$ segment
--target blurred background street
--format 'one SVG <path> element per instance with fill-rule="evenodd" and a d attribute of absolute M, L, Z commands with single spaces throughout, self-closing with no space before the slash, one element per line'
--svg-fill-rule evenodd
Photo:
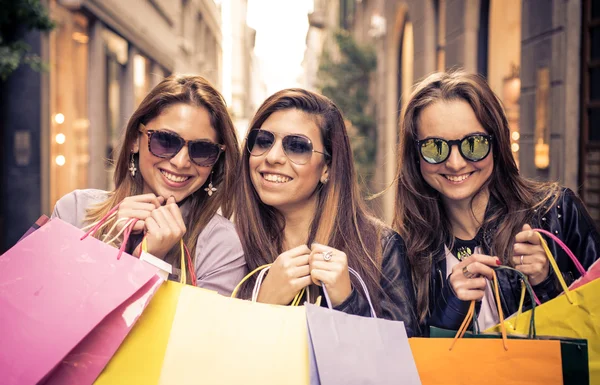
<path fill-rule="evenodd" d="M 112 153 L 131 113 L 151 88 L 171 73 L 196 73 L 208 78 L 223 94 L 242 140 L 254 112 L 267 96 L 285 87 L 302 87 L 321 92 L 335 101 L 345 113 L 352 139 L 359 176 L 366 195 L 388 188 L 395 176 L 400 113 L 414 83 L 431 72 L 459 67 L 484 75 L 505 106 L 511 128 L 513 152 L 523 175 L 543 180 L 556 180 L 580 193 L 595 221 L 600 223 L 600 0 L 40 0 L 0 0 L 0 133 L 2 153 L 0 192 L 0 253 L 12 246 L 41 213 L 49 215 L 57 198 L 77 188 L 112 189 Z M 370 204 L 385 221 L 391 221 L 394 191 L 390 190 Z M 20 44 L 28 44 L 30 56 L 11 56 Z M 42 23 L 46 14 L 53 23 Z"/>

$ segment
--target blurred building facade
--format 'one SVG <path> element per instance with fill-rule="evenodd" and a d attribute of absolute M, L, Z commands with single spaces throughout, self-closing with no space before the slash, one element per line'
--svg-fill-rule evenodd
<path fill-rule="evenodd" d="M 0 250 L 12 246 L 29 226 L 43 213 L 49 214 L 57 198 L 77 188 L 112 189 L 111 159 L 128 118 L 150 89 L 171 73 L 192 73 L 204 76 L 220 89 L 222 84 L 222 35 L 220 6 L 213 0 L 47 0 L 46 4 L 58 26 L 47 36 L 32 32 L 25 40 L 49 65 L 49 72 L 37 73 L 24 66 L 11 75 L 0 91 L 0 117 L 4 150 L 2 168 L 0 227 Z"/>
<path fill-rule="evenodd" d="M 513 152 L 523 175 L 542 180 L 555 180 L 580 193 L 595 220 L 600 222 L 600 2 L 588 0 L 553 1 L 549 0 L 315 0 L 314 13 L 309 16 L 310 27 L 307 37 L 307 51 L 305 57 L 306 87 L 317 88 L 315 73 L 318 68 L 318 58 L 324 47 L 331 43 L 331 34 L 339 28 L 348 29 L 359 42 L 376 48 L 378 64 L 370 92 L 376 109 L 378 140 L 377 166 L 372 191 L 382 190 L 392 182 L 397 172 L 396 157 L 400 112 L 415 82 L 433 72 L 458 67 L 484 75 L 494 91 L 502 99 L 509 119 Z M 390 222 L 393 213 L 394 191 L 388 191 L 377 204 L 381 216 Z"/>

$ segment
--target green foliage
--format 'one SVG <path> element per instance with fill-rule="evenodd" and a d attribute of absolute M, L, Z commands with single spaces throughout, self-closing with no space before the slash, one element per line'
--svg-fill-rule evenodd
<path fill-rule="evenodd" d="M 377 67 L 376 53 L 372 47 L 360 46 L 347 31 L 342 30 L 334 34 L 337 47 L 336 51 L 323 50 L 318 73 L 318 77 L 322 94 L 332 99 L 342 111 L 345 117 L 353 151 L 356 169 L 364 187 L 368 184 L 374 172 L 376 151 L 377 135 L 375 121 L 373 114 L 369 108 L 369 86 L 371 74 Z"/>
<path fill-rule="evenodd" d="M 31 47 L 22 40 L 27 33 L 33 30 L 39 30 L 45 32 L 51 31 L 55 26 L 54 22 L 50 18 L 47 9 L 41 4 L 40 0 L 0 0 L 0 80 L 4 81 L 14 71 L 22 64 L 26 64 L 38 71 L 43 70 L 45 66 L 38 55 L 30 53 Z"/>

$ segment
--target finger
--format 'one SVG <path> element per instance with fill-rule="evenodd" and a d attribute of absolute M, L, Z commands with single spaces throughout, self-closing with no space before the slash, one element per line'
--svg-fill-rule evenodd
<path fill-rule="evenodd" d="M 294 279 L 290 282 L 294 288 L 299 291 L 303 288 L 307 287 L 308 286 L 312 283 L 312 279 L 310 275 L 309 275 Z"/>
<path fill-rule="evenodd" d="M 180 229 L 184 234 L 186 230 L 186 226 L 183 219 L 181 211 L 179 207 L 176 203 L 171 203 L 173 204 L 167 204 L 165 207 L 169 210 L 175 221 L 175 222 Z"/>
<path fill-rule="evenodd" d="M 157 199 L 159 204 L 160 205 L 156 207 L 158 207 L 162 206 L 165 202 L 165 198 L 161 196 L 158 196 Z"/>
<path fill-rule="evenodd" d="M 138 220 L 135 224 L 132 229 L 132 233 L 139 233 L 143 231 L 145 227 L 145 221 L 141 220 Z"/>
<path fill-rule="evenodd" d="M 121 206 L 122 209 L 127 209 L 140 210 L 151 211 L 157 208 L 154 203 L 142 202 L 129 202 L 125 207 Z"/>
<path fill-rule="evenodd" d="M 313 254 L 316 253 L 322 253 L 328 251 L 333 251 L 337 249 L 335 249 L 326 245 L 321 244 L 314 242 L 311 245 L 311 251 Z"/>
<path fill-rule="evenodd" d="M 159 211 L 162 215 L 164 219 L 166 224 L 170 230 L 172 234 L 180 234 L 181 232 L 180 226 L 178 224 L 176 220 L 169 207 L 171 205 L 166 205 L 154 211 Z"/>
<path fill-rule="evenodd" d="M 304 254 L 296 257 L 292 259 L 291 260 L 292 265 L 298 267 L 304 266 L 309 267 L 309 256 L 308 254 Z"/>
<path fill-rule="evenodd" d="M 465 291 L 460 291 L 456 292 L 457 297 L 461 300 L 464 301 L 478 301 L 482 299 L 484 295 L 484 291 L 482 290 L 463 290 Z"/>
<path fill-rule="evenodd" d="M 322 283 L 328 285 L 333 285 L 335 282 L 335 274 L 329 271 L 317 269 L 313 269 L 309 272 L 312 278 L 312 282 L 320 286 Z"/>
<path fill-rule="evenodd" d="M 152 211 L 145 210 L 123 209 L 124 210 L 119 210 L 118 218 L 133 218 L 141 220 L 145 220 L 147 218 L 151 215 Z"/>
<path fill-rule="evenodd" d="M 172 204 L 176 204 L 176 200 L 175 200 L 174 196 L 171 195 L 167 200 L 166 203 L 167 205 Z"/>
<path fill-rule="evenodd" d="M 160 207 L 162 204 L 160 201 L 159 197 L 152 193 L 147 193 L 149 194 L 144 194 L 132 196 L 127 198 L 125 198 L 134 202 L 144 202 L 153 204 L 156 208 Z"/>
<path fill-rule="evenodd" d="M 310 267 L 307 265 L 303 265 L 305 266 L 299 266 L 294 269 L 294 275 L 296 278 L 307 277 L 305 276 L 310 276 Z"/>
<path fill-rule="evenodd" d="M 480 262 L 476 261 L 469 264 L 465 267 L 467 271 L 472 274 L 478 274 L 483 276 L 491 280 L 493 277 L 493 269 L 488 266 Z M 464 275 L 463 271 L 459 271 L 461 272 L 459 273 Z"/>
<path fill-rule="evenodd" d="M 541 254 L 545 255 L 544 249 L 539 245 L 534 245 L 530 243 L 515 243 L 513 247 L 514 254 L 519 256 L 522 255 L 526 255 Z"/>
<path fill-rule="evenodd" d="M 162 211 L 160 207 L 159 209 L 153 210 L 151 214 L 151 218 L 155 220 L 157 225 L 162 229 L 168 229 L 169 227 L 168 223 L 165 217 L 163 210 Z"/>
<path fill-rule="evenodd" d="M 488 280 L 487 279 L 482 277 L 478 277 L 478 278 L 467 279 L 465 282 L 461 282 L 460 288 L 462 288 L 468 290 L 483 290 L 486 288 Z"/>
<path fill-rule="evenodd" d="M 518 233 L 515 237 L 515 242 L 524 243 L 528 243 L 536 245 L 540 245 L 541 241 L 539 237 L 535 231 L 531 230 L 526 230 L 528 231 L 523 231 Z"/>
<path fill-rule="evenodd" d="M 311 271 L 314 269 L 328 271 L 338 273 L 344 269 L 344 265 L 338 262 L 337 263 L 332 260 L 328 261 L 325 261 L 321 259 L 322 260 L 314 260 L 311 265 Z"/>
<path fill-rule="evenodd" d="M 156 234 L 160 231 L 160 227 L 157 223 L 154 218 L 150 217 L 145 221 L 146 233 L 150 235 L 155 234 Z"/>
<path fill-rule="evenodd" d="M 460 269 L 466 265 L 468 265 L 474 262 L 478 262 L 485 265 L 489 266 L 494 267 L 501 265 L 501 261 L 497 257 L 480 254 L 474 254 L 467 258 L 466 258 L 461 262 L 462 266 L 460 266 Z M 461 264 L 457 265 L 457 266 L 461 265 Z"/>

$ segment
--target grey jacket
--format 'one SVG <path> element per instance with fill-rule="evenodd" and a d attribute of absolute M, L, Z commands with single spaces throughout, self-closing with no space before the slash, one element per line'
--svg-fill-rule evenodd
<path fill-rule="evenodd" d="M 209 222 L 199 235 L 195 250 L 196 260 L 195 270 L 197 278 L 197 286 L 218 292 L 223 295 L 229 296 L 237 284 L 248 273 L 241 244 L 233 223 L 217 213 Z M 102 190 L 86 189 L 84 190 L 76 190 L 62 197 L 55 205 L 51 218 L 58 218 L 82 229 L 85 225 L 86 210 L 92 206 L 102 202 L 108 198 L 108 192 Z M 185 204 L 182 209 L 185 218 Z"/>

